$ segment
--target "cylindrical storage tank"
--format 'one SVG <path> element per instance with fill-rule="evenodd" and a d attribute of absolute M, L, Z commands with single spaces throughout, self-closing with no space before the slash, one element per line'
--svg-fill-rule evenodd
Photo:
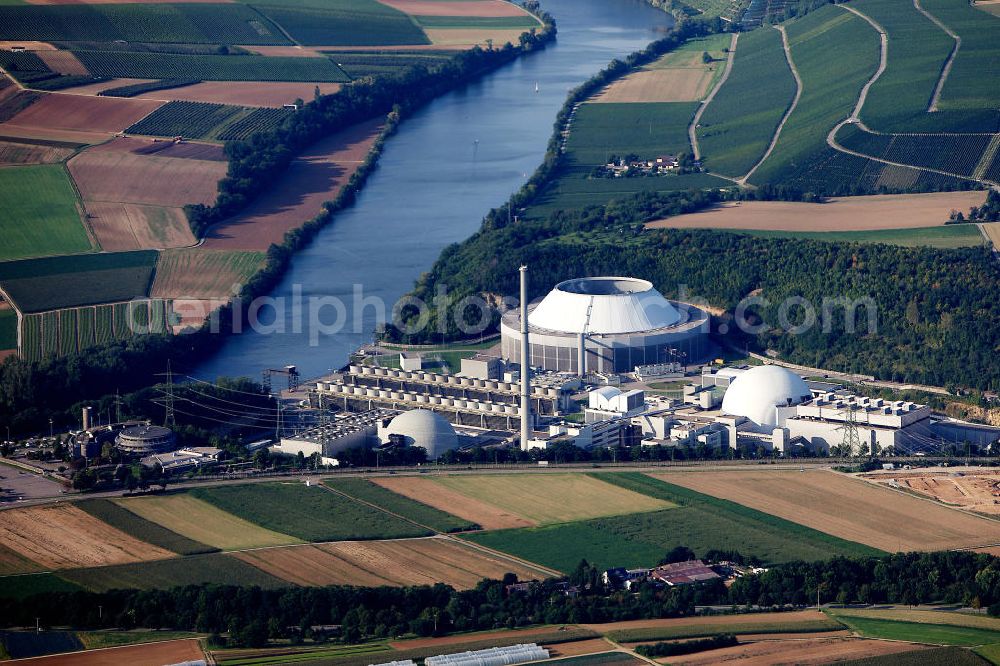
<path fill-rule="evenodd" d="M 412 393 L 404 393 L 403 396 L 403 400 L 407 402 L 416 402 L 417 400 L 417 395 Z"/>
<path fill-rule="evenodd" d="M 389 398 L 391 393 L 387 390 L 383 389 L 379 389 L 378 392 L 378 396 L 381 398 Z"/>
<path fill-rule="evenodd" d="M 390 394 L 391 398 L 396 399 L 402 399 L 403 397 L 403 393 L 399 391 L 391 391 Z"/>
<path fill-rule="evenodd" d="M 439 403 L 443 406 L 454 406 L 454 400 L 450 398 L 444 397 L 441 398 L 441 403 Z"/>
<path fill-rule="evenodd" d="M 508 382 L 500 382 L 499 384 L 499 388 L 504 391 L 511 391 L 512 389 L 512 384 Z"/>
<path fill-rule="evenodd" d="M 510 405 L 503 405 L 503 412 L 506 414 L 511 414 L 515 413 L 515 409 L 514 406 Z"/>
<path fill-rule="evenodd" d="M 474 381 L 470 378 L 463 377 L 459 379 L 462 386 L 472 386 Z"/>
<path fill-rule="evenodd" d="M 451 375 L 446 375 L 445 378 L 446 383 L 450 385 L 456 385 L 460 384 L 460 380 L 457 376 Z"/>
<path fill-rule="evenodd" d="M 429 403 L 438 405 L 442 404 L 442 398 L 439 396 L 429 396 Z"/>
<path fill-rule="evenodd" d="M 365 395 L 365 387 L 357 386 L 351 387 L 352 389 L 352 393 L 356 395 Z"/>
<path fill-rule="evenodd" d="M 415 373 L 415 378 L 420 381 L 426 381 L 427 379 L 427 373 L 420 371 Z"/>
<path fill-rule="evenodd" d="M 317 382 L 316 385 L 316 389 L 321 391 L 326 389 L 326 383 L 324 382 Z"/>
<path fill-rule="evenodd" d="M 465 408 L 467 406 L 468 402 L 467 400 L 463 399 L 454 399 L 453 402 L 454 406 L 461 408 Z"/>
<path fill-rule="evenodd" d="M 357 374 L 366 375 L 370 375 L 374 373 L 374 369 L 369 366 L 360 366 L 360 373 L 354 373 Z"/>
<path fill-rule="evenodd" d="M 490 411 L 490 407 L 488 403 L 479 402 L 475 404 L 478 411 Z"/>
<path fill-rule="evenodd" d="M 515 415 L 519 416 L 520 414 L 520 407 L 518 406 L 514 406 L 513 408 L 512 406 L 513 412 L 511 412 Z"/>

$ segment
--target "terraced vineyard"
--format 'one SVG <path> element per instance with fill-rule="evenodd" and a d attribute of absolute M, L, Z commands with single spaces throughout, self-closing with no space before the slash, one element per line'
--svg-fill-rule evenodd
<path fill-rule="evenodd" d="M 166 104 L 128 129 L 126 133 L 155 136 L 184 136 L 190 138 L 223 140 L 244 139 L 256 132 L 269 130 L 280 123 L 291 111 L 283 109 L 256 109 L 230 105 L 178 101 Z"/>
<path fill-rule="evenodd" d="M 430 40 L 408 16 L 397 10 L 372 0 L 332 0 L 328 2 L 277 2 L 271 0 L 259 6 L 260 11 L 279 24 L 300 44 L 308 46 L 353 46 L 416 45 L 429 44 Z"/>
<path fill-rule="evenodd" d="M 893 162 L 931 168 L 971 177 L 984 152 L 993 139 L 993 135 L 987 134 L 953 135 L 899 135 L 875 134 L 863 130 L 853 125 L 846 125 L 837 135 L 838 142 L 849 149 Z"/>
<path fill-rule="evenodd" d="M 77 50 L 72 52 L 95 76 L 119 78 L 170 79 L 185 78 L 221 81 L 282 81 L 345 82 L 350 79 L 328 59 L 272 56 L 220 55 L 194 55 L 170 53 L 147 53 Z"/>

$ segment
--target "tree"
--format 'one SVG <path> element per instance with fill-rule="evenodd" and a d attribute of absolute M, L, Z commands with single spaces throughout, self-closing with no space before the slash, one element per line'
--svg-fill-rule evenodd
<path fill-rule="evenodd" d="M 704 51 L 702 55 L 702 61 L 704 64 L 708 64 L 714 61 L 711 55 L 706 51 Z"/>
<path fill-rule="evenodd" d="M 686 546 L 680 545 L 671 549 L 659 563 L 661 565 L 694 560 L 696 557 L 694 551 Z"/>

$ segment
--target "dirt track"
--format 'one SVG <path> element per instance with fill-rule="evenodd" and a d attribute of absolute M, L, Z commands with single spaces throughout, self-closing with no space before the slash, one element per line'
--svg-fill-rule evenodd
<path fill-rule="evenodd" d="M 730 202 L 703 211 L 651 222 L 646 225 L 652 228 L 702 228 L 820 232 L 829 231 L 863 231 L 942 226 L 953 209 L 967 212 L 969 208 L 983 203 L 986 193 L 973 191 L 893 195 L 879 195 L 829 198 L 826 203 L 815 203 L 767 201 Z"/>

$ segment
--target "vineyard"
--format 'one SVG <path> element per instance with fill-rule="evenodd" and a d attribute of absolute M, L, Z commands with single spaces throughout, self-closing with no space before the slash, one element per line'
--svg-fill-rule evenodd
<path fill-rule="evenodd" d="M 35 314 L 25 315 L 22 321 L 22 339 L 21 356 L 28 360 L 38 360 L 77 353 L 91 346 L 148 333 L 166 333 L 170 307 L 168 301 L 160 299 L 153 299 L 112 304 L 64 309 Z"/>
<path fill-rule="evenodd" d="M 192 85 L 202 82 L 196 79 L 164 79 L 162 80 L 128 85 L 107 89 L 97 93 L 102 96 L 122 97 L 125 98 L 134 97 L 143 93 L 170 89 Z"/>
<path fill-rule="evenodd" d="M 520 16 L 486 17 L 460 16 L 443 16 L 429 15 L 413 17 L 421 27 L 429 29 L 448 28 L 462 29 L 467 28 L 484 28 L 493 29 L 522 28 L 526 30 L 539 27 L 538 20 L 529 15 L 525 14 Z"/>
<path fill-rule="evenodd" d="M 429 67 L 446 61 L 452 57 L 447 53 L 424 52 L 387 52 L 383 53 L 361 52 L 336 52 L 330 54 L 331 59 L 346 73 L 353 78 L 366 76 L 389 75 L 397 73 L 410 66 L 421 65 Z"/>
<path fill-rule="evenodd" d="M 936 169 L 965 176 L 971 176 L 993 137 L 987 134 L 973 135 L 890 135 L 867 132 L 853 125 L 847 125 L 838 132 L 837 141 L 848 149 L 874 157 L 903 164 Z"/>
<path fill-rule="evenodd" d="M 172 79 L 187 78 L 205 81 L 282 81 L 345 82 L 349 80 L 345 73 L 325 58 L 282 57 L 240 55 L 198 55 L 167 53 L 99 51 L 93 50 L 78 50 L 72 52 L 94 76 L 119 78 Z"/>
<path fill-rule="evenodd" d="M 114 4 L 92 5 L 0 5 L 0 40 L 29 41 L 71 41 L 181 43 L 270 45 L 290 43 L 271 21 L 250 7 L 242 4 Z"/>
<path fill-rule="evenodd" d="M 90 76 L 71 76 L 52 71 L 46 63 L 33 52 L 14 52 L 0 49 L 0 66 L 24 86 L 45 90 L 57 90 L 93 82 L 98 79 Z"/>
<path fill-rule="evenodd" d="M 271 129 L 280 123 L 291 111 L 284 109 L 254 108 L 208 103 L 175 101 L 168 103 L 127 129 L 127 133 L 154 136 L 182 136 L 197 139 L 238 140 L 249 138 L 254 133 Z"/>
<path fill-rule="evenodd" d="M 370 46 L 393 45 L 421 45 L 430 43 L 427 37 L 408 16 L 397 10 L 372 0 L 337 0 L 323 5 L 323 8 L 294 6 L 290 4 L 259 6 L 260 11 L 279 24 L 300 44 L 308 46 Z"/>

